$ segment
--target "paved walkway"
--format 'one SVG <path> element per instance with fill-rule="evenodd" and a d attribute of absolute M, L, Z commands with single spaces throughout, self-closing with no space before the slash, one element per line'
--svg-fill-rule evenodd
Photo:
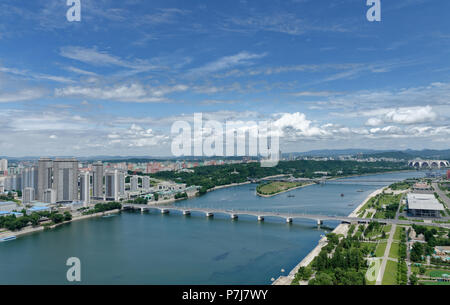
<path fill-rule="evenodd" d="M 396 226 L 397 225 L 393 224 L 392 225 L 385 251 L 383 258 L 378 276 L 376 281 L 376 285 L 381 285 L 384 274 L 389 256 L 391 245 L 393 241 L 394 233 L 395 235 Z"/>
<path fill-rule="evenodd" d="M 438 187 L 437 183 L 432 183 L 432 185 L 435 191 L 443 201 L 444 202 L 446 207 L 449 208 L 450 206 L 450 198 Z"/>

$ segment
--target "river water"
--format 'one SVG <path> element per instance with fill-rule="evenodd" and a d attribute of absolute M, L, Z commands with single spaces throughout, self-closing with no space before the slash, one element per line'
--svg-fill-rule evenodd
<path fill-rule="evenodd" d="M 22 236 L 13 241 L 0 243 L 0 284 L 69 284 L 66 278 L 66 260 L 70 257 L 78 257 L 81 261 L 81 284 L 271 284 L 271 279 L 288 272 L 315 247 L 321 235 L 327 233 L 325 229 L 318 229 L 313 221 L 305 220 L 287 224 L 281 219 L 269 219 L 259 224 L 253 216 L 241 217 L 236 222 L 218 214 L 210 220 L 199 214 L 186 217 L 179 214 L 162 215 L 157 213 L 124 212 L 116 216 L 107 218 L 95 218 L 73 222 L 49 231 Z M 292 212 L 337 215 L 347 215 L 353 210 L 373 191 L 391 182 L 413 177 L 424 177 L 424 172 L 402 172 L 356 177 L 328 182 L 324 185 L 314 185 L 298 189 L 269 198 L 262 198 L 255 195 L 255 185 L 244 185 L 213 191 L 201 197 L 176 203 L 177 206 L 207 207 L 242 210 Z M 333 228 L 338 223 L 325 222 L 326 226 Z"/>

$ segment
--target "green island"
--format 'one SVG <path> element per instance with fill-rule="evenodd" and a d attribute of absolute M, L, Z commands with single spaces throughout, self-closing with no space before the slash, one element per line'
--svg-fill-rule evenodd
<path fill-rule="evenodd" d="M 307 183 L 299 182 L 282 182 L 277 181 L 273 182 L 270 182 L 261 184 L 257 186 L 256 191 L 258 195 L 267 196 L 271 196 L 284 192 L 300 187 L 307 185 Z"/>

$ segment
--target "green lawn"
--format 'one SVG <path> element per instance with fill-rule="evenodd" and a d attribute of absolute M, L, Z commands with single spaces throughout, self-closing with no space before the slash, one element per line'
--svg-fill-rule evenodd
<path fill-rule="evenodd" d="M 443 277 L 444 274 L 447 274 L 450 278 L 450 270 L 446 270 L 432 269 L 428 269 L 425 274 L 428 276 L 433 277 Z"/>
<path fill-rule="evenodd" d="M 389 225 L 385 225 L 383 229 L 385 233 L 389 233 L 391 229 L 392 225 L 390 223 Z"/>
<path fill-rule="evenodd" d="M 421 281 L 418 283 L 425 285 L 450 285 L 450 282 L 443 282 L 427 281 Z"/>
<path fill-rule="evenodd" d="M 382 281 L 382 285 L 397 285 L 397 263 L 389 260 L 388 259 L 385 271 L 383 277 Z"/>
<path fill-rule="evenodd" d="M 363 243 L 365 242 L 361 243 L 361 248 L 363 249 L 367 249 L 369 253 L 375 253 L 376 248 L 376 244 L 374 243 Z"/>
<path fill-rule="evenodd" d="M 401 235 L 404 229 L 405 228 L 397 226 L 395 231 L 393 239 L 394 238 L 396 240 L 401 240 Z"/>
<path fill-rule="evenodd" d="M 375 253 L 376 257 L 383 257 L 384 255 L 387 244 L 386 242 L 382 242 L 377 245 L 376 251 Z"/>
<path fill-rule="evenodd" d="M 389 257 L 391 258 L 398 259 L 399 243 L 397 242 L 393 242 L 391 245 L 390 251 L 389 253 Z"/>

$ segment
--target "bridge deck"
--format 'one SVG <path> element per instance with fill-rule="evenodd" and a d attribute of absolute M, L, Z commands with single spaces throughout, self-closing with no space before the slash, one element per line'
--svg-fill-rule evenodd
<path fill-rule="evenodd" d="M 411 225 L 417 222 L 412 221 L 393 219 L 372 219 L 353 217 L 334 215 L 313 214 L 295 213 L 280 213 L 268 211 L 233 210 L 216 209 L 208 208 L 180 207 L 161 205 L 124 205 L 123 208 L 128 209 L 126 208 L 151 210 L 149 209 L 176 211 L 182 213 L 186 211 L 217 214 L 240 215 L 245 215 L 257 217 L 276 217 L 285 219 L 289 218 L 296 219 L 305 219 L 319 221 L 337 221 L 353 223 L 360 222 L 374 222 L 372 221 L 388 224 Z M 450 228 L 450 224 L 427 223 L 423 225 Z"/>

